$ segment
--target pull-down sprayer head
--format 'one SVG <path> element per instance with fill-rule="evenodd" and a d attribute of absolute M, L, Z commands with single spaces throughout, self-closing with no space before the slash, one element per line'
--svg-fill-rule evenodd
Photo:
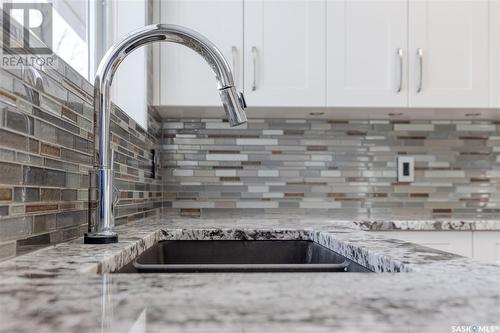
<path fill-rule="evenodd" d="M 246 103 L 243 94 L 238 92 L 234 86 L 219 90 L 222 103 L 224 107 L 226 115 L 227 115 L 228 121 L 231 126 L 236 126 L 241 124 L 246 123 L 247 119 L 244 109 L 246 108 Z"/>

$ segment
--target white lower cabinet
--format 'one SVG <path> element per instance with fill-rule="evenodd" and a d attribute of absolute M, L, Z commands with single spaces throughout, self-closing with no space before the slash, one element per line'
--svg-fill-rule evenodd
<path fill-rule="evenodd" d="M 410 242 L 444 251 L 472 258 L 487 263 L 495 263 L 500 264 L 500 231 L 371 231 L 371 233 L 379 234 L 389 238 L 398 239 Z"/>
<path fill-rule="evenodd" d="M 492 262 L 500 264 L 500 232 L 482 231 L 476 231 L 472 233 L 473 235 L 473 253 L 474 257 L 482 261 L 487 262 Z"/>

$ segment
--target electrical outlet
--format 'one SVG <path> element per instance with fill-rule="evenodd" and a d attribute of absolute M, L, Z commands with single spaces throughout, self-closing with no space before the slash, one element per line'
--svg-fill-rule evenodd
<path fill-rule="evenodd" d="M 414 157 L 404 156 L 398 156 L 397 161 L 397 166 L 398 181 L 401 182 L 413 182 L 414 180 Z"/>

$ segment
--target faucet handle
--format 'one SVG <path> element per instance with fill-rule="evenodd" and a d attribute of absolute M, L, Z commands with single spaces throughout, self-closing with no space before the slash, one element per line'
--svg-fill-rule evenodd
<path fill-rule="evenodd" d="M 120 199 L 120 191 L 117 187 L 113 185 L 112 188 L 112 212 L 114 213 L 115 206 L 117 205 Z"/>
<path fill-rule="evenodd" d="M 243 94 L 242 92 L 238 92 L 238 96 L 240 104 L 243 109 L 247 108 L 247 104 Z"/>
<path fill-rule="evenodd" d="M 118 188 L 114 185 L 114 173 L 113 175 L 114 165 L 115 149 L 112 148 L 111 151 L 110 178 L 112 195 L 111 200 L 111 209 L 112 213 L 114 213 L 114 209 L 117 204 L 119 200 L 120 192 Z"/>

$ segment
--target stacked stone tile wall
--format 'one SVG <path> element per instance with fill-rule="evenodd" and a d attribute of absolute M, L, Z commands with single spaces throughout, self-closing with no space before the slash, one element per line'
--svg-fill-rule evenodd
<path fill-rule="evenodd" d="M 228 123 L 217 119 L 193 119 L 189 120 L 165 119 L 163 123 L 163 162 L 167 205 L 186 215 L 244 212 L 250 214 L 282 212 L 304 214 L 322 214 L 358 218 L 394 216 L 419 219 L 432 217 L 497 218 L 500 214 L 500 123 L 492 121 L 410 121 L 403 120 L 359 121 L 275 119 L 250 119 L 249 123 L 240 127 L 230 128 Z M 398 182 L 396 176 L 396 158 L 401 155 L 414 156 L 416 161 L 416 180 L 411 183 Z"/>

